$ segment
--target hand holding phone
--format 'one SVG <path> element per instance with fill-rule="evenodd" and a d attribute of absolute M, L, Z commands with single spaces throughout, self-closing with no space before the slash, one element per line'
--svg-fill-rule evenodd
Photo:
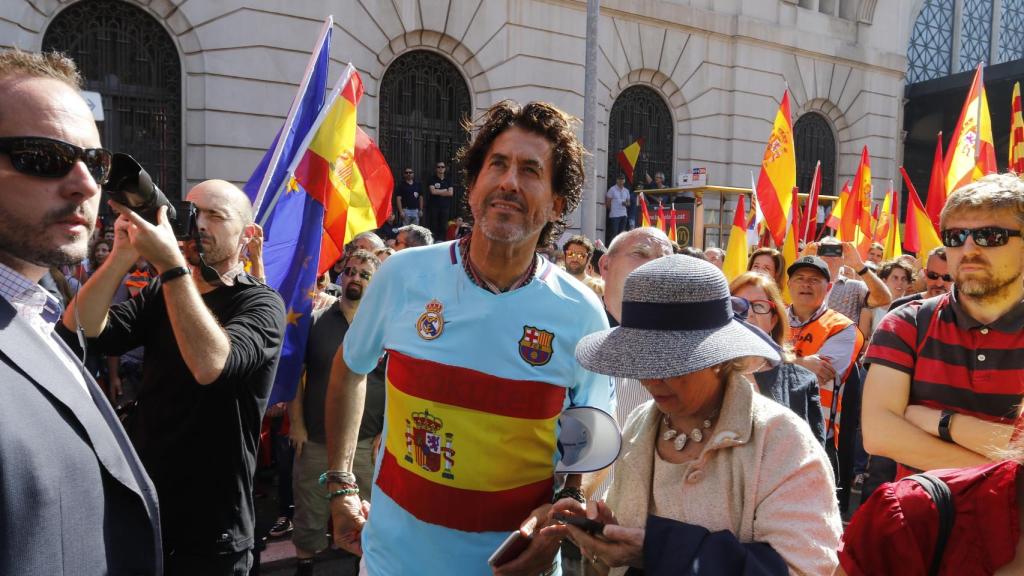
<path fill-rule="evenodd" d="M 819 257 L 843 257 L 843 248 L 842 244 L 820 244 L 817 252 Z"/>
<path fill-rule="evenodd" d="M 532 538 L 523 536 L 518 529 L 510 534 L 488 559 L 488 564 L 494 567 L 498 567 L 515 559 L 529 546 Z"/>
<path fill-rule="evenodd" d="M 562 514 L 554 514 L 553 518 L 560 523 L 575 526 L 587 533 L 593 535 L 602 535 L 605 524 L 598 521 L 589 519 L 583 516 L 577 516 Z"/>

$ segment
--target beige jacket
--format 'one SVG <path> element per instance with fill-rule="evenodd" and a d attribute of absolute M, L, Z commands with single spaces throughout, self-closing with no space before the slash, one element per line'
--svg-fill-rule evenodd
<path fill-rule="evenodd" d="M 672 510 L 659 510 L 659 515 L 714 531 L 729 530 L 742 542 L 767 542 L 784 558 L 793 574 L 831 575 L 838 562 L 836 552 L 842 530 L 831 467 L 822 446 L 815 440 L 807 426 L 792 411 L 754 392 L 752 385 L 743 376 L 735 376 L 727 385 L 719 420 L 698 459 L 684 465 L 682 486 L 658 486 L 654 489 L 679 491 Z M 661 414 L 651 400 L 631 413 L 623 432 L 623 445 L 607 500 L 621 525 L 644 528 L 649 509 L 656 437 Z M 624 574 L 625 568 L 613 569 L 611 574 Z"/>

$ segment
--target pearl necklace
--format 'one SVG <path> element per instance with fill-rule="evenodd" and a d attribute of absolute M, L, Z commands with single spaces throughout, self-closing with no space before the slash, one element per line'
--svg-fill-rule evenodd
<path fill-rule="evenodd" d="M 717 410 L 702 422 L 702 428 L 693 428 L 688 437 L 688 435 L 675 429 L 672 425 L 671 420 L 668 414 L 663 415 L 663 421 L 667 429 L 662 434 L 662 439 L 668 441 L 672 441 L 674 449 L 678 451 L 683 450 L 689 440 L 699 443 L 703 441 L 704 435 L 703 430 L 707 430 L 711 428 L 713 419 L 718 415 Z"/>

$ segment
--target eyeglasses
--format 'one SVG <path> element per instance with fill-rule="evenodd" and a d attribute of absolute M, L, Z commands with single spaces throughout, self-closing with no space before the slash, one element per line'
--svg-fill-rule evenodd
<path fill-rule="evenodd" d="M 944 246 L 952 248 L 960 247 L 964 245 L 968 236 L 972 237 L 975 244 L 981 247 L 996 247 L 1006 245 L 1011 237 L 1022 237 L 1021 230 L 1015 230 L 999 227 L 990 226 L 978 228 L 951 228 L 942 230 L 941 239 Z"/>
<path fill-rule="evenodd" d="M 948 283 L 954 280 L 952 276 L 948 274 L 943 274 L 941 275 L 935 272 L 925 270 L 926 277 L 931 280 L 937 280 L 941 278 L 943 281 Z"/>
<path fill-rule="evenodd" d="M 352 277 L 357 275 L 361 278 L 366 281 L 370 281 L 373 275 L 372 273 L 366 271 L 358 270 L 353 267 L 345 267 L 342 272 L 344 276 Z"/>
<path fill-rule="evenodd" d="M 565 255 L 566 258 L 574 258 L 585 259 L 587 258 L 587 254 L 582 252 L 566 252 Z"/>
<path fill-rule="evenodd" d="M 97 184 L 101 185 L 106 182 L 110 172 L 112 157 L 112 152 L 102 148 L 85 149 L 63 141 L 44 137 L 0 137 L 0 152 L 6 153 L 10 158 L 12 165 L 18 172 L 32 176 L 48 178 L 62 178 L 71 172 L 76 162 L 80 160 L 84 163 Z"/>
<path fill-rule="evenodd" d="M 769 300 L 750 300 L 741 297 L 731 296 L 731 304 L 733 312 L 743 320 L 748 319 L 750 311 L 760 315 L 774 313 L 774 306 Z"/>

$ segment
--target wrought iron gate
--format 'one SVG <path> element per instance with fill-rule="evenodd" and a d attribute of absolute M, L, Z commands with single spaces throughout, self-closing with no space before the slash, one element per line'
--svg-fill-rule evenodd
<path fill-rule="evenodd" d="M 175 45 L 166 31 L 154 18 L 139 8 L 117 0 L 83 0 L 62 11 L 52 22 L 43 37 L 43 49 L 64 52 L 76 62 L 85 80 L 84 89 L 102 94 L 105 120 L 99 126 L 103 145 L 111 150 L 130 154 L 140 162 L 170 198 L 179 198 L 182 192 L 181 166 L 181 64 Z"/>
<path fill-rule="evenodd" d="M 653 178 L 657 172 L 664 172 L 666 185 L 672 186 L 674 179 L 672 172 L 673 160 L 674 127 L 669 109 L 662 98 L 653 90 L 644 86 L 632 86 L 623 91 L 615 100 L 610 114 L 609 125 L 607 179 L 609 186 L 614 183 L 615 175 L 622 172 L 616 159 L 617 153 L 642 136 L 644 141 L 636 166 L 632 185 L 627 185 L 632 189 L 636 184 L 644 182 L 644 175 L 648 174 Z"/>

